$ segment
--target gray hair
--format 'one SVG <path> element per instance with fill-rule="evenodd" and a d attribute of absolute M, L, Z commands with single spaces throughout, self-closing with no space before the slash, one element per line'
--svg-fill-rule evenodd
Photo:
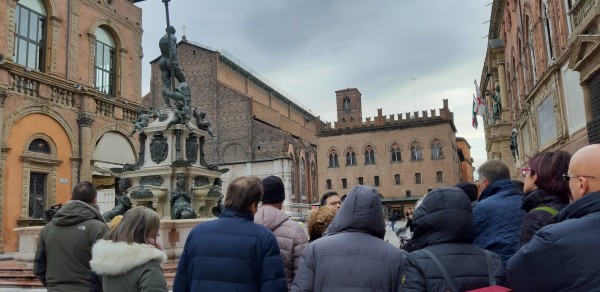
<path fill-rule="evenodd" d="M 510 171 L 507 165 L 501 161 L 497 160 L 489 160 L 483 164 L 479 167 L 478 172 L 480 180 L 487 179 L 491 183 L 499 180 L 506 179 L 510 179 Z"/>

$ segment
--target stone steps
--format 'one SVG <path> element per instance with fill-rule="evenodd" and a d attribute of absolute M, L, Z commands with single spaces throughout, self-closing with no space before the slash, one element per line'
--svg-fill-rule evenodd
<path fill-rule="evenodd" d="M 27 263 L 29 264 L 13 261 L 15 260 L 5 260 L 0 262 L 0 288 L 41 288 L 43 287 L 39 280 L 33 275 L 33 263 Z M 170 290 L 172 288 L 177 268 L 177 262 L 168 262 L 161 265 L 163 270 L 166 281 Z"/>

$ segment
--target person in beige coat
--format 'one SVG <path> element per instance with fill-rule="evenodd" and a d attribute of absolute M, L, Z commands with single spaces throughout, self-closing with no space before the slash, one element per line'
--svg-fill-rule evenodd
<path fill-rule="evenodd" d="M 264 193 L 261 200 L 262 204 L 255 215 L 254 222 L 263 225 L 273 232 L 276 237 L 284 264 L 285 275 L 288 285 L 288 289 L 290 289 L 296 273 L 304 249 L 308 242 L 308 236 L 300 224 L 292 220 L 282 209 L 285 198 L 285 192 L 282 180 L 276 176 L 270 176 L 263 179 L 262 182 Z"/>

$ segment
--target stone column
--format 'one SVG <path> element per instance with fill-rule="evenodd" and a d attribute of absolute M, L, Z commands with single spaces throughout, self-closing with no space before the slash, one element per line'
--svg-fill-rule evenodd
<path fill-rule="evenodd" d="M 5 164 L 7 153 L 0 149 L 0 171 L 1 171 L 0 176 L 0 201 L 4 202 L 4 182 Z M 0 142 L 3 133 L 3 122 L 4 120 L 3 115 L 5 99 L 8 97 L 8 91 L 3 88 L 0 91 Z M 3 211 L 3 207 L 0 203 L 0 230 L 3 230 L 2 217 Z M 4 253 L 3 246 L 3 231 L 0 235 L 0 252 Z M 4 146 L 0 143 L 0 148 Z"/>
<path fill-rule="evenodd" d="M 581 85 L 583 92 L 584 111 L 586 123 L 591 121 L 593 120 L 592 109 L 591 92 L 589 86 L 590 85 L 586 82 L 581 84 Z"/>
<path fill-rule="evenodd" d="M 80 175 L 80 181 L 91 181 L 92 177 L 91 170 L 91 159 L 92 155 L 93 147 L 91 147 L 91 127 L 94 121 L 94 115 L 88 112 L 81 112 L 78 116 L 78 122 L 81 129 L 79 140 L 81 139 L 80 147 L 81 155 L 80 160 L 81 158 Z"/>
<path fill-rule="evenodd" d="M 507 91 L 506 80 L 505 71 L 505 67 L 504 63 L 500 63 L 499 65 L 498 63 L 498 75 L 500 90 L 501 101 L 503 109 L 508 109 Z"/>
<path fill-rule="evenodd" d="M 4 88 L 0 88 L 0 141 L 1 141 L 3 133 L 3 126 L 4 116 L 3 118 L 4 105 L 5 101 L 8 96 L 8 90 Z M 0 146 L 4 146 L 2 145 L 0 145 Z"/>

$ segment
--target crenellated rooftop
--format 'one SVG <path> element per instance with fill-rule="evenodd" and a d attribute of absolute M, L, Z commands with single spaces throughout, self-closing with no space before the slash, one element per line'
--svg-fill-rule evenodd
<path fill-rule="evenodd" d="M 339 121 L 335 122 L 333 126 L 331 122 L 323 123 L 319 123 L 322 125 L 318 130 L 317 136 L 324 136 L 337 135 L 356 132 L 366 131 L 376 129 L 389 129 L 418 127 L 428 125 L 440 123 L 449 123 L 453 130 L 457 131 L 454 123 L 453 114 L 448 107 L 448 99 L 443 99 L 443 108 L 435 109 L 418 111 L 387 115 L 384 115 L 380 107 L 376 116 L 372 117 L 367 117 L 364 121 L 356 122 L 347 121 L 343 122 Z"/>

